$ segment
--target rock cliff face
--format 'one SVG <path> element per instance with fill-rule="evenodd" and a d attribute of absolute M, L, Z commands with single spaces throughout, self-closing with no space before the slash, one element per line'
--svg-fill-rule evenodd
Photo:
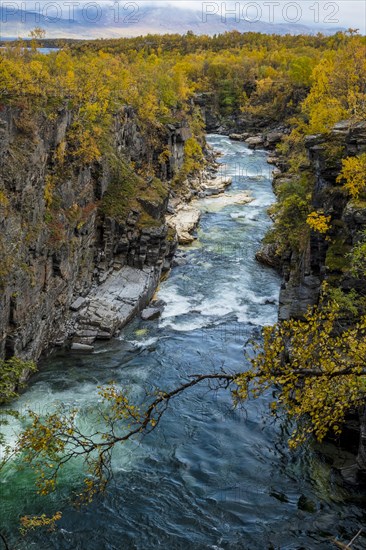
<path fill-rule="evenodd" d="M 352 124 L 348 120 L 337 124 L 329 134 L 308 136 L 305 143 L 309 162 L 302 166 L 306 173 L 306 178 L 310 177 L 312 186 L 311 205 L 314 211 L 323 211 L 326 216 L 330 216 L 331 221 L 329 230 L 324 234 L 304 228 L 304 252 L 301 254 L 288 243 L 287 250 L 277 255 L 278 245 L 274 242 L 264 244 L 256 256 L 259 261 L 276 269 L 281 273 L 283 278 L 279 297 L 279 321 L 293 318 L 301 320 L 309 307 L 318 303 L 322 282 L 327 281 L 330 287 L 345 292 L 355 289 L 360 296 L 364 295 L 366 284 L 365 277 L 355 278 L 350 269 L 348 253 L 359 241 L 361 232 L 366 228 L 366 201 L 352 199 L 345 193 L 337 179 L 342 167 L 342 159 L 366 152 L 366 121 Z M 343 477 L 353 483 L 365 478 L 366 469 L 366 405 L 348 416 L 342 435 L 342 445 L 353 452 L 356 433 L 358 448 L 354 466 L 342 470 Z M 292 175 L 286 173 L 286 159 L 275 156 L 268 161 L 281 169 L 276 169 L 273 183 L 275 192 L 278 186 L 299 182 L 301 174 Z M 341 319 L 345 326 L 352 321 L 345 314 Z"/>
<path fill-rule="evenodd" d="M 194 99 L 194 103 L 199 107 L 208 133 L 218 133 L 226 135 L 230 134 L 239 136 L 246 132 L 247 137 L 271 133 L 272 130 L 278 130 L 283 131 L 284 129 L 278 121 L 274 121 L 271 117 L 263 117 L 241 112 L 238 107 L 232 114 L 225 114 L 223 108 L 219 104 L 218 95 L 212 92 L 197 93 Z M 262 146 L 265 140 L 262 139 L 258 145 Z M 274 143 L 267 143 L 266 146 L 274 145 Z"/>
<path fill-rule="evenodd" d="M 146 182 L 148 192 L 138 191 L 132 206 L 116 219 L 102 208 L 104 197 L 110 186 L 111 168 L 106 160 L 77 168 L 70 158 L 66 161 L 56 182 L 51 179 L 57 153 L 65 145 L 73 115 L 67 108 L 58 110 L 57 117 L 45 116 L 32 117 L 20 109 L 1 107 L 0 117 L 0 357 L 18 356 L 22 358 L 36 360 L 45 349 L 55 344 L 60 344 L 75 330 L 69 321 L 71 313 L 70 307 L 78 297 L 88 295 L 91 289 L 104 282 L 110 274 L 124 266 L 153 271 L 155 283 L 163 269 L 167 269 L 176 244 L 175 237 L 164 222 L 169 193 L 168 181 L 182 165 L 184 157 L 184 143 L 191 133 L 184 123 L 166 126 L 154 147 L 144 136 L 133 110 L 126 108 L 114 118 L 114 156 L 137 165 L 154 163 L 157 178 Z M 157 162 L 159 155 L 164 149 L 169 151 L 165 161 Z"/>
<path fill-rule="evenodd" d="M 336 125 L 330 135 L 322 135 L 308 136 L 306 142 L 309 160 L 313 168 L 315 179 L 312 197 L 313 210 L 322 209 L 325 215 L 331 215 L 332 221 L 331 231 L 327 234 L 329 240 L 322 234 L 311 232 L 305 255 L 300 258 L 294 252 L 284 259 L 282 267 L 284 276 L 280 296 L 279 319 L 286 319 L 291 317 L 298 318 L 304 314 L 308 306 L 317 302 L 322 281 L 325 280 L 345 291 L 351 288 L 358 288 L 366 282 L 350 277 L 347 267 L 347 254 L 359 238 L 360 230 L 366 226 L 366 203 L 362 201 L 350 200 L 341 188 L 341 184 L 336 181 L 340 171 L 342 158 L 366 152 L 366 122 L 352 125 L 346 121 Z"/>

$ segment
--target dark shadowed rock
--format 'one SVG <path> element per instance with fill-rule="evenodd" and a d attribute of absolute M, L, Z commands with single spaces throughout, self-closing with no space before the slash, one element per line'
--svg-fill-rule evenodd
<path fill-rule="evenodd" d="M 264 265 L 271 267 L 281 272 L 281 257 L 277 253 L 277 248 L 276 244 L 262 244 L 261 248 L 257 252 L 255 256 L 256 260 Z"/>
<path fill-rule="evenodd" d="M 265 145 L 268 147 L 273 147 L 279 143 L 282 139 L 283 135 L 281 132 L 277 132 L 273 131 L 275 132 L 270 132 L 266 134 L 265 139 Z"/>

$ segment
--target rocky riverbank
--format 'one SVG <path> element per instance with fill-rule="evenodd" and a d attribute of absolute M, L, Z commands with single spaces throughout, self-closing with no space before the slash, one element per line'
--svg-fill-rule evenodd
<path fill-rule="evenodd" d="M 198 198 L 202 198 L 210 196 L 217 196 L 223 193 L 232 182 L 232 178 L 227 176 L 218 174 L 219 166 L 211 158 L 208 168 L 204 169 L 198 177 L 189 180 L 189 184 L 190 192 L 183 197 L 176 196 L 170 199 L 168 209 L 170 214 L 166 219 L 168 226 L 176 232 L 179 244 L 190 244 L 195 239 L 194 232 L 199 222 L 200 216 L 200 211 L 194 202 Z"/>
<path fill-rule="evenodd" d="M 65 337 L 60 341 L 61 345 L 66 339 L 71 339 L 71 350 L 76 351 L 92 351 L 96 340 L 110 339 L 119 331 L 135 316 L 139 314 L 145 319 L 152 319 L 160 315 L 161 308 L 152 307 L 145 309 L 153 296 L 160 279 L 162 271 L 179 264 L 182 258 L 171 256 L 170 261 L 160 266 L 143 267 L 142 269 L 126 266 L 113 271 L 85 297 L 80 296 L 71 304 L 72 316 L 67 324 Z M 245 204 L 253 200 L 245 191 L 223 196 L 233 179 L 225 174 L 225 166 L 216 163 L 211 151 L 208 155 L 208 164 L 200 174 L 187 180 L 184 185 L 184 193 L 177 194 L 172 193 L 167 206 L 166 224 L 180 244 L 190 244 L 195 238 L 194 232 L 199 223 L 201 211 L 197 202 L 203 199 L 218 200 L 219 209 L 230 204 Z"/>
<path fill-rule="evenodd" d="M 159 254 L 161 243 L 157 247 L 156 258 L 146 267 L 142 261 L 142 267 L 120 266 L 115 262 L 114 267 L 85 297 L 80 296 L 70 305 L 71 317 L 65 327 L 65 334 L 59 341 L 59 345 L 63 345 L 66 341 L 71 341 L 71 349 L 75 351 L 92 351 L 95 341 L 109 339 L 115 335 L 131 320 L 139 313 L 146 318 L 153 318 L 160 313 L 159 309 L 151 308 L 150 314 L 146 308 L 153 296 L 163 272 L 170 269 L 177 243 L 188 244 L 194 240 L 193 232 L 199 223 L 200 211 L 194 204 L 194 197 L 219 196 L 230 184 L 232 179 L 217 173 L 219 165 L 215 163 L 212 151 L 207 151 L 207 165 L 197 177 L 187 179 L 182 186 L 184 191 L 178 194 L 174 193 L 166 203 L 166 211 L 171 214 L 163 214 L 163 244 L 167 234 L 171 235 L 171 243 L 167 250 L 164 246 L 164 255 Z M 151 229 L 144 232 L 147 239 L 151 239 Z M 146 251 L 150 252 L 147 245 Z"/>

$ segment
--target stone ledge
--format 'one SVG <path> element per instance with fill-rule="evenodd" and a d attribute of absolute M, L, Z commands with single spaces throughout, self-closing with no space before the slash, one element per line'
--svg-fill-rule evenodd
<path fill-rule="evenodd" d="M 89 295 L 86 305 L 74 313 L 71 349 L 92 351 L 95 340 L 99 339 L 103 340 L 110 339 L 147 305 L 154 293 L 160 277 L 160 269 L 149 267 L 141 269 L 126 266 L 117 271 L 113 272 L 104 283 L 93 289 Z"/>

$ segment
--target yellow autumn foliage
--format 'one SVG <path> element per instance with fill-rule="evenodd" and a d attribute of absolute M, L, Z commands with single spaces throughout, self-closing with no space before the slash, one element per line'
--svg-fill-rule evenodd
<path fill-rule="evenodd" d="M 321 212 L 316 212 L 314 211 L 309 214 L 306 220 L 306 222 L 310 227 L 313 230 L 319 233 L 323 234 L 328 232 L 330 225 L 331 216 L 326 216 Z"/>
<path fill-rule="evenodd" d="M 360 154 L 362 155 L 347 158 L 342 161 L 342 169 L 337 179 L 338 182 L 344 183 L 344 188 L 352 197 L 357 198 L 365 192 L 366 188 L 366 153 Z"/>

